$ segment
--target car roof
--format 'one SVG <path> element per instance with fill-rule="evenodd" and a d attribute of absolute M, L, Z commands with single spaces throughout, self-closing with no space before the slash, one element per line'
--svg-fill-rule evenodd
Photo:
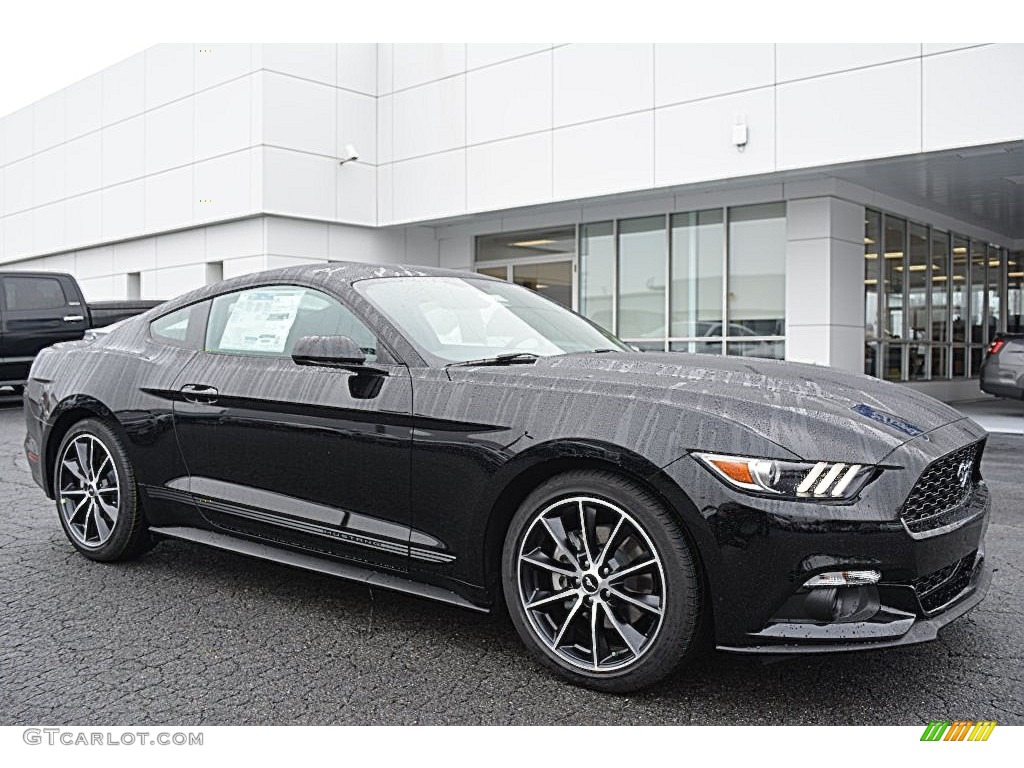
<path fill-rule="evenodd" d="M 285 267 L 265 271 L 250 273 L 200 288 L 168 301 L 162 306 L 161 313 L 202 300 L 208 297 L 256 286 L 292 282 L 297 284 L 339 291 L 350 289 L 352 284 L 361 280 L 379 278 L 420 277 L 454 277 L 498 280 L 489 276 L 469 271 L 412 265 L 376 264 L 356 262 L 329 262 Z"/>

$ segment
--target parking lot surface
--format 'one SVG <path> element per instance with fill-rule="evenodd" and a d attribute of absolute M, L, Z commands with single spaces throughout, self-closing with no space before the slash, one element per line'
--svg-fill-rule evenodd
<path fill-rule="evenodd" d="M 766 665 L 757 659 L 712 653 L 651 691 L 615 697 L 569 686 L 536 667 L 521 647 L 508 620 L 356 585 L 182 542 L 164 542 L 136 562 L 103 566 L 80 557 L 64 537 L 53 505 L 32 482 L 22 451 L 23 417 L 16 398 L 2 398 L 0 410 L 0 724 L 662 724 L 923 724 L 932 719 L 995 719 L 1001 724 L 1024 724 L 1024 472 L 1020 460 L 1024 437 L 992 435 L 983 467 L 995 500 L 986 553 L 997 570 L 987 601 L 966 617 L 948 627 L 937 642 L 902 649 L 790 660 Z"/>

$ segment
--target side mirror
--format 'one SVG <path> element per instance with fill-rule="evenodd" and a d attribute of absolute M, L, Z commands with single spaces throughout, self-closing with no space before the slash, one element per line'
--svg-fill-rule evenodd
<path fill-rule="evenodd" d="M 346 336 L 303 336 L 295 343 L 292 354 L 293 361 L 299 365 L 308 365 L 341 368 L 349 368 L 363 366 L 366 360 L 366 356 L 357 344 L 350 338 Z"/>

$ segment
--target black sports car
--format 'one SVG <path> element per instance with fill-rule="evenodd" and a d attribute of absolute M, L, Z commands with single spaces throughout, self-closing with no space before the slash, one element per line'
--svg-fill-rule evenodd
<path fill-rule="evenodd" d="M 978 425 L 937 401 L 896 385 L 808 365 L 702 355 L 637 353 L 590 322 L 519 286 L 473 274 L 435 269 L 333 264 L 283 269 L 230 280 L 184 295 L 98 336 L 49 348 L 35 360 L 25 397 L 28 432 L 25 447 L 36 481 L 56 503 L 62 525 L 73 545 L 88 558 L 109 561 L 135 556 L 165 536 L 188 540 L 481 610 L 506 606 L 525 645 L 541 663 L 578 683 L 614 692 L 636 689 L 666 676 L 706 637 L 724 650 L 784 654 L 879 648 L 923 641 L 980 602 L 991 578 L 982 551 L 990 495 L 978 472 L 986 434 Z"/>

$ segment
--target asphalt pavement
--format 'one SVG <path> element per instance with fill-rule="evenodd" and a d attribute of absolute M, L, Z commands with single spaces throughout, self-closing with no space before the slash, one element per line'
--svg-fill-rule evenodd
<path fill-rule="evenodd" d="M 538 668 L 526 655 L 507 620 L 311 574 L 183 542 L 164 542 L 136 562 L 101 566 L 78 555 L 64 537 L 53 505 L 32 482 L 22 451 L 23 416 L 15 398 L 0 398 L 0 724 L 127 724 L 202 725 L 229 724 L 923 724 L 936 719 L 996 720 L 1001 724 L 1024 724 L 1024 616 L 1024 517 L 1022 453 L 1024 437 L 992 435 L 982 469 L 993 491 L 994 505 L 986 552 L 997 571 L 988 599 L 977 609 L 945 630 L 938 641 L 916 647 L 764 663 L 757 659 L 713 653 L 654 689 L 632 696 L 612 696 L 572 687 Z"/>

